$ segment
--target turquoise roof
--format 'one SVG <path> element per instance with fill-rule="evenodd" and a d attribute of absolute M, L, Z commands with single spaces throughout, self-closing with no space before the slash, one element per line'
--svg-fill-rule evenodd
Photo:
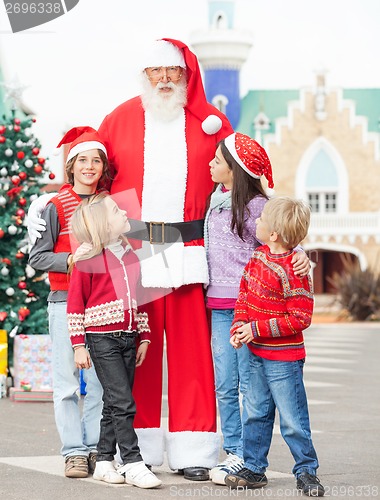
<path fill-rule="evenodd" d="M 278 118 L 287 116 L 287 106 L 289 101 L 295 100 L 299 99 L 299 90 L 252 90 L 242 99 L 241 106 L 241 114 L 239 123 L 237 129 L 239 132 L 244 133 L 253 138 L 255 134 L 253 122 L 258 113 L 262 112 L 270 119 L 270 128 L 262 133 L 274 133 L 275 120 Z"/>
<path fill-rule="evenodd" d="M 372 132 L 380 132 L 380 88 L 374 88 L 372 89 L 343 89 L 343 95 L 344 99 L 350 99 L 355 101 L 356 105 L 356 115 L 368 117 L 368 129 Z"/>
<path fill-rule="evenodd" d="M 242 99 L 241 106 L 241 115 L 237 130 L 252 137 L 255 136 L 254 120 L 258 113 L 262 112 L 270 119 L 270 129 L 261 132 L 264 134 L 274 133 L 275 119 L 287 116 L 287 107 L 289 101 L 299 100 L 299 90 L 252 90 Z M 376 132 L 380 132 L 380 89 L 343 89 L 343 98 L 355 101 L 356 115 L 368 117 L 368 131 Z"/>

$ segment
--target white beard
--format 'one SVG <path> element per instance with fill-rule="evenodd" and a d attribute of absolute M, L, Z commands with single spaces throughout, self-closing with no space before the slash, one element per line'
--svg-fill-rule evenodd
<path fill-rule="evenodd" d="M 144 72 L 143 77 L 143 92 L 141 96 L 143 105 L 145 111 L 149 111 L 154 117 L 156 119 L 165 122 L 170 122 L 179 116 L 187 102 L 187 86 L 185 78 L 183 78 L 176 84 L 170 81 L 166 83 L 160 82 L 159 81 L 155 87 L 153 87 Z M 159 89 L 167 87 L 173 89 L 173 92 L 166 94 L 159 91 Z"/>

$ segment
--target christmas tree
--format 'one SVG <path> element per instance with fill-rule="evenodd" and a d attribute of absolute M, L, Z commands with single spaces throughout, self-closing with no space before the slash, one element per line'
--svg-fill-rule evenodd
<path fill-rule="evenodd" d="M 48 174 L 50 179 L 54 179 L 54 174 L 50 173 L 46 160 L 40 154 L 41 143 L 33 134 L 32 129 L 35 119 L 29 116 L 21 118 L 16 117 L 15 111 L 11 111 L 9 116 L 4 115 L 0 121 L 0 329 L 5 329 L 8 334 L 9 350 L 12 354 L 12 339 L 17 334 L 44 334 L 48 333 L 46 302 L 49 290 L 46 274 L 33 270 L 28 264 L 28 253 L 29 247 L 25 217 L 31 202 L 41 194 L 41 188 L 46 185 L 44 178 Z"/>

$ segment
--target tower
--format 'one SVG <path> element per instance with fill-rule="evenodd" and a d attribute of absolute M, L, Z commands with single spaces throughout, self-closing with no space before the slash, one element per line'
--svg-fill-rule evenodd
<path fill-rule="evenodd" d="M 191 43 L 204 71 L 204 81 L 207 100 L 227 115 L 234 129 L 237 125 L 240 117 L 240 70 L 247 58 L 252 44 L 252 35 L 248 32 L 234 29 L 234 18 L 235 0 L 208 0 L 209 20 L 209 29 L 205 31 L 196 31 L 191 34 Z"/>

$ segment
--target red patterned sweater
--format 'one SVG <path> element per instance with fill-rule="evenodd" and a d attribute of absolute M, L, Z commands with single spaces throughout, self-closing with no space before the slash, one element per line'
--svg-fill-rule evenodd
<path fill-rule="evenodd" d="M 141 290 L 140 277 L 140 264 L 138 258 L 132 250 L 127 251 L 120 259 L 106 248 L 102 253 L 90 259 L 77 262 L 73 270 L 68 296 L 67 306 L 68 328 L 71 341 L 73 346 L 85 344 L 85 332 L 137 331 L 141 340 L 149 340 L 150 332 L 147 313 L 137 307 L 138 299 L 141 303 L 141 296 L 137 297 Z"/>
<path fill-rule="evenodd" d="M 293 268 L 291 261 L 294 254 L 293 250 L 283 254 L 271 254 L 268 246 L 261 246 L 256 249 L 244 270 L 240 285 L 240 289 L 235 308 L 234 318 L 231 329 L 232 336 L 238 327 L 250 322 L 254 339 L 248 346 L 251 351 L 258 356 L 271 360 L 294 361 L 305 357 L 304 341 L 302 332 L 310 325 L 313 311 L 313 293 L 311 280 L 309 276 L 301 277 L 294 275 Z"/>

